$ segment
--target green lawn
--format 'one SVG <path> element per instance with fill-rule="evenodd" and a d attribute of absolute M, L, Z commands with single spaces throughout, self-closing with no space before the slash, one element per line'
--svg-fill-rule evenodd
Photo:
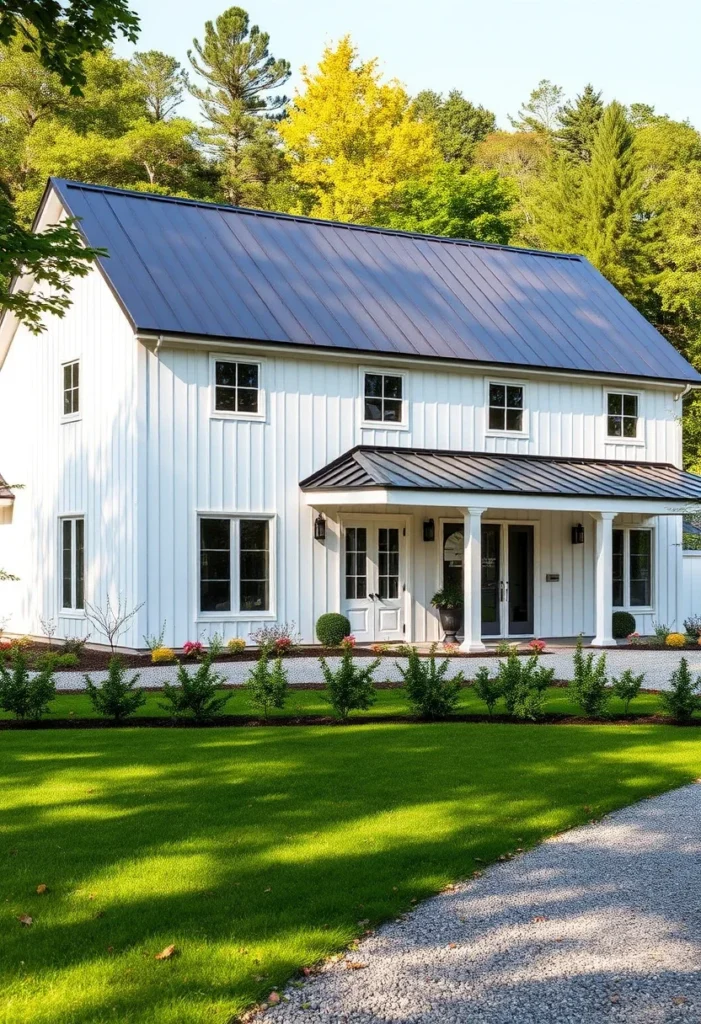
<path fill-rule="evenodd" d="M 701 774 L 701 730 L 654 726 L 525 726 L 450 723 L 303 728 L 17 732 L 0 734 L 0 1020 L 5 1024 L 201 1024 L 222 1024 L 300 968 L 344 946 L 369 923 L 375 924 L 504 853 L 643 797 L 687 782 Z M 159 963 L 153 955 L 173 942 L 182 954 Z M 31 928 L 18 923 L 21 913 L 35 918 Z M 50 888 L 45 896 L 34 892 L 42 882 Z"/>
<path fill-rule="evenodd" d="M 303 715 L 331 716 L 331 710 L 321 691 L 301 689 L 294 687 L 284 708 L 280 711 L 272 710 L 271 717 Z M 59 717 L 98 718 L 88 698 L 83 694 L 71 694 L 59 693 L 51 708 L 50 718 Z M 377 701 L 367 714 L 374 715 L 387 715 L 410 714 L 404 690 L 397 688 L 377 690 Z M 573 715 L 581 714 L 566 688 L 553 687 L 547 691 L 546 712 Z M 646 716 L 660 712 L 660 703 L 658 694 L 644 692 L 630 704 L 630 714 Z M 239 715 L 258 715 L 250 706 L 246 692 L 239 689 L 234 691 L 226 691 L 232 696 L 223 710 L 224 714 Z M 462 688 L 458 713 L 487 714 L 486 707 L 479 699 L 472 688 Z M 137 713 L 137 717 L 168 716 L 168 712 L 161 708 L 162 693 L 147 693 L 147 702 Z M 620 699 L 612 697 L 609 706 L 610 713 L 613 717 L 623 715 L 624 705 Z M 0 719 L 13 717 L 7 713 L 0 711 Z M 505 712 L 500 702 L 494 713 Z M 354 713 L 352 717 L 363 717 L 363 713 Z M 695 715 L 701 718 L 701 711 Z"/>

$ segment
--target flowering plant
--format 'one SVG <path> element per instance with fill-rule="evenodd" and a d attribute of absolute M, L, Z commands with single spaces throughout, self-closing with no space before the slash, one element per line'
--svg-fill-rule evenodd
<path fill-rule="evenodd" d="M 388 645 L 384 643 L 373 643 L 371 647 L 372 652 L 376 654 L 385 654 L 389 649 Z"/>
<path fill-rule="evenodd" d="M 244 638 L 237 637 L 229 640 L 226 645 L 229 652 L 233 654 L 242 653 L 246 647 L 246 642 Z"/>
<path fill-rule="evenodd" d="M 680 648 L 684 646 L 686 642 L 685 638 L 681 633 L 672 632 L 667 635 L 665 642 L 666 646 L 674 648 Z"/>
<path fill-rule="evenodd" d="M 631 632 L 626 638 L 631 645 L 636 645 L 641 638 L 640 634 L 637 632 Z"/>
<path fill-rule="evenodd" d="M 340 645 L 342 649 L 347 650 L 353 649 L 356 645 L 356 639 L 354 635 L 350 634 L 342 639 Z"/>
<path fill-rule="evenodd" d="M 275 653 L 279 655 L 283 654 L 292 648 L 294 644 L 292 638 L 289 636 L 279 636 L 274 642 L 274 647 Z"/>
<path fill-rule="evenodd" d="M 456 643 L 443 643 L 443 652 L 449 654 L 457 654 L 460 650 L 460 645 Z"/>
<path fill-rule="evenodd" d="M 151 653 L 151 660 L 153 664 L 165 664 L 172 663 L 175 659 L 175 655 L 172 649 L 165 647 L 157 647 Z"/>
<path fill-rule="evenodd" d="M 545 650 L 546 646 L 545 641 L 538 639 L 533 639 L 527 644 L 527 648 L 533 653 L 540 654 Z"/>
<path fill-rule="evenodd" d="M 185 657 L 191 657 L 196 658 L 202 656 L 204 653 L 204 644 L 200 641 L 188 641 L 183 644 L 182 650 Z"/>

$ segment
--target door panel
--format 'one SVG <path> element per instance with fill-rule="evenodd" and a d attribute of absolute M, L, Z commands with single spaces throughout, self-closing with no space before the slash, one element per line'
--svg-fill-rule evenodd
<path fill-rule="evenodd" d="M 481 530 L 482 559 L 481 572 L 482 633 L 486 636 L 500 635 L 501 630 L 500 601 L 501 579 L 501 526 L 497 524 L 483 524 Z"/>
<path fill-rule="evenodd" d="M 534 526 L 509 525 L 508 530 L 508 627 L 510 635 L 526 635 L 534 632 L 533 570 Z"/>
<path fill-rule="evenodd" d="M 402 529 L 377 521 L 367 521 L 362 525 L 352 524 L 345 527 L 343 596 L 342 609 L 350 621 L 352 632 L 360 642 L 371 642 L 377 640 L 402 640 L 404 635 L 403 625 L 404 588 L 402 578 Z"/>

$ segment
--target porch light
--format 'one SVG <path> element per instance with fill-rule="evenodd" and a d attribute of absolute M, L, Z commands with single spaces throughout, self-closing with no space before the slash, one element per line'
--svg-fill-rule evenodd
<path fill-rule="evenodd" d="M 424 542 L 433 542 L 435 539 L 435 525 L 433 519 L 429 519 L 423 521 L 423 538 Z"/>
<path fill-rule="evenodd" d="M 320 542 L 324 542 L 326 538 L 326 520 L 320 513 L 314 521 L 314 538 Z"/>
<path fill-rule="evenodd" d="M 580 544 L 584 544 L 584 528 L 581 523 L 572 527 L 572 545 Z"/>

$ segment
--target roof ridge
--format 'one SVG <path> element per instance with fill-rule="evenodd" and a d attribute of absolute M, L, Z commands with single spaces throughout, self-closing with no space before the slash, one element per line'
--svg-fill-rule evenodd
<path fill-rule="evenodd" d="M 72 188 L 127 196 L 139 199 L 184 205 L 270 219 L 284 220 L 302 224 L 311 224 L 361 232 L 411 238 L 448 244 L 565 260 L 584 262 L 586 258 L 580 254 L 549 251 L 469 239 L 455 238 L 369 225 L 365 225 L 257 209 L 143 191 L 89 183 L 52 176 L 48 182 L 58 187 Z"/>
<path fill-rule="evenodd" d="M 563 456 L 523 453 L 495 452 L 475 450 L 405 447 L 398 445 L 360 445 L 353 446 L 333 462 L 364 452 L 389 452 L 402 454 L 500 458 L 511 460 L 533 460 L 553 462 L 574 462 L 590 464 L 596 463 L 608 465 L 627 466 L 643 465 L 649 467 L 679 469 L 670 462 L 640 460 L 634 462 L 626 460 L 571 455 Z"/>

